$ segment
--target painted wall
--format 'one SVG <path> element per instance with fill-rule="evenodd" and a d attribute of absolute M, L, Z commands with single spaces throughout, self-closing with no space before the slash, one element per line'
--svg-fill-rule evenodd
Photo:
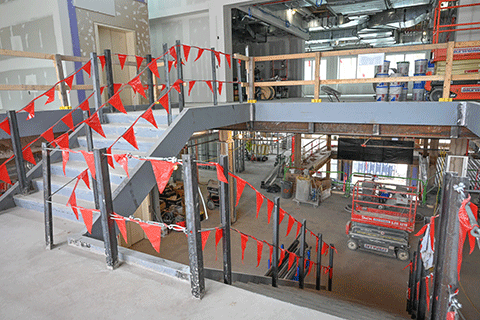
<path fill-rule="evenodd" d="M 471 7 L 461 8 L 458 9 L 458 23 L 480 22 L 480 6 Z M 480 30 L 472 30 L 466 31 L 457 32 L 455 37 L 456 41 L 476 41 L 480 40 Z M 469 4 L 478 3 L 478 0 L 460 0 L 460 5 L 465 5 Z M 477 27 L 480 25 L 474 25 L 471 27 Z M 460 27 L 461 28 L 468 28 L 468 26 Z"/>

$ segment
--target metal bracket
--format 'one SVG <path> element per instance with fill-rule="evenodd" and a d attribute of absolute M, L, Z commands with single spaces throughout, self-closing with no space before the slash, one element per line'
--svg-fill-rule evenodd
<path fill-rule="evenodd" d="M 455 138 L 455 139 L 459 137 L 460 129 L 458 126 L 452 126 L 451 129 L 450 138 Z"/>
<path fill-rule="evenodd" d="M 373 130 L 372 134 L 375 135 L 380 135 L 380 125 L 378 124 L 373 124 Z"/>
<path fill-rule="evenodd" d="M 457 125 L 460 126 L 466 126 L 467 107 L 466 102 L 462 102 L 458 104 L 457 109 Z"/>
<path fill-rule="evenodd" d="M 308 133 L 312 133 L 312 135 L 315 131 L 315 124 L 313 122 L 309 122 L 308 125 Z"/>

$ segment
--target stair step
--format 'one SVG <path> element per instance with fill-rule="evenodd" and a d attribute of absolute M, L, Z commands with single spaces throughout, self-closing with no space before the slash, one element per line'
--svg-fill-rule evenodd
<path fill-rule="evenodd" d="M 137 123 L 134 127 L 136 137 L 160 137 L 163 133 L 169 126 L 165 124 L 157 124 L 158 128 L 159 129 L 155 128 L 152 124 L 148 123 L 147 124 Z M 123 134 L 128 127 L 126 124 L 112 123 L 108 123 L 102 125 L 105 135 L 112 135 L 117 137 Z"/>
<path fill-rule="evenodd" d="M 72 178 L 77 176 L 84 171 L 87 167 L 85 160 L 81 161 L 69 161 L 66 166 L 65 170 L 66 176 Z M 115 169 L 109 168 L 110 178 L 110 182 L 115 185 L 121 184 L 127 177 L 126 173 L 120 165 L 116 164 Z M 52 175 L 63 176 L 63 166 L 61 162 L 51 164 L 51 171 Z"/>
<path fill-rule="evenodd" d="M 137 145 L 138 143 L 139 150 L 136 149 L 128 142 L 125 139 L 121 138 L 115 143 L 114 148 L 126 150 L 133 153 L 139 151 L 146 152 L 150 150 L 158 139 L 157 137 L 150 138 L 144 137 L 136 137 Z M 93 136 L 94 148 L 109 148 L 118 137 L 118 135 L 106 135 L 106 139 L 96 133 L 94 133 Z M 83 147 L 87 147 L 87 143 L 86 136 L 79 136 L 78 139 L 79 145 Z"/>
<path fill-rule="evenodd" d="M 106 118 L 108 123 L 113 123 L 117 124 L 124 123 L 129 125 L 135 121 L 144 111 L 129 111 L 128 114 L 118 113 L 119 112 L 113 113 L 106 113 L 104 114 Z M 166 111 L 160 106 L 158 106 L 159 110 L 152 110 L 155 120 L 158 125 L 163 124 L 168 124 L 167 115 Z M 172 109 L 172 120 L 179 114 L 179 109 Z M 140 124 L 147 124 L 151 125 L 149 122 L 142 118 L 140 118 L 138 122 Z"/>

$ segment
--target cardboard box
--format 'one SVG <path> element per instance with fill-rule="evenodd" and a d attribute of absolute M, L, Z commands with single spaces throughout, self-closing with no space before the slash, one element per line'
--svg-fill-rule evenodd
<path fill-rule="evenodd" d="M 331 189 L 331 179 L 329 178 L 315 178 L 313 179 L 316 186 L 316 188 L 320 189 L 323 191 L 329 189 Z"/>

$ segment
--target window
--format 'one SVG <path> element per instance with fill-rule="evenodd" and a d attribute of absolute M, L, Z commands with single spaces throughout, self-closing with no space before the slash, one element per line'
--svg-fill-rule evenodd
<path fill-rule="evenodd" d="M 304 79 L 305 81 L 314 80 L 315 68 L 315 61 L 310 59 L 306 60 L 304 60 Z M 326 71 L 327 63 L 326 59 L 321 59 L 320 64 L 320 79 L 325 80 L 326 78 Z"/>

